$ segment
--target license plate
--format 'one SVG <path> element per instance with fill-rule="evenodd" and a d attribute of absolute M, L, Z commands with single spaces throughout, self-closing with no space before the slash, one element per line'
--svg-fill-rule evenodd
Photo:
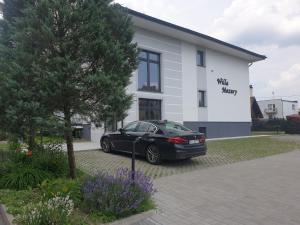
<path fill-rule="evenodd" d="M 199 140 L 189 140 L 189 144 L 198 144 L 199 142 Z"/>

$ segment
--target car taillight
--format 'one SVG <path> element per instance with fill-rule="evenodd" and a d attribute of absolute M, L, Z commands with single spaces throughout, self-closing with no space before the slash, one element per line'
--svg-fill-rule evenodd
<path fill-rule="evenodd" d="M 169 137 L 167 141 L 174 144 L 184 144 L 188 142 L 189 141 L 181 137 L 171 137 L 170 139 Z"/>
<path fill-rule="evenodd" d="M 206 139 L 204 135 L 201 135 L 199 139 L 199 143 L 201 144 L 205 144 Z"/>

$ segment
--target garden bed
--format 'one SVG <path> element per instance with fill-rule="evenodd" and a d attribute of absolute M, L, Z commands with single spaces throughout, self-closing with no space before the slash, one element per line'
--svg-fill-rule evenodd
<path fill-rule="evenodd" d="M 64 152 L 56 146 L 43 147 L 34 151 L 15 151 L 8 153 L 8 159 L 1 163 L 0 170 L 0 204 L 7 206 L 7 212 L 15 217 L 14 223 L 20 225 L 41 225 L 45 224 L 68 225 L 80 225 L 99 224 L 111 222 L 148 211 L 154 208 L 154 204 L 152 200 L 152 195 L 154 192 L 152 180 L 140 172 L 136 172 L 134 181 L 131 179 L 132 175 L 131 171 L 127 169 L 120 169 L 113 175 L 100 172 L 93 176 L 89 176 L 78 170 L 77 169 L 78 179 L 72 180 L 67 178 L 68 170 L 67 163 L 67 159 Z"/>

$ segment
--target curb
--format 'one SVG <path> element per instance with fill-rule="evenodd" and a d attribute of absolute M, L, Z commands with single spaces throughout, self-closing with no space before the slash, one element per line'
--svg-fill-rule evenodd
<path fill-rule="evenodd" d="M 156 210 L 152 209 L 154 210 L 147 211 L 143 213 L 135 215 L 122 219 L 116 221 L 111 223 L 108 223 L 108 225 L 130 225 L 138 223 L 144 220 L 153 216 L 156 212 Z"/>
<path fill-rule="evenodd" d="M 6 209 L 4 205 L 0 204 L 0 219 L 1 221 L 1 218 L 4 223 L 4 225 L 13 225 L 12 220 L 13 220 L 13 216 L 12 216 L 6 212 Z"/>

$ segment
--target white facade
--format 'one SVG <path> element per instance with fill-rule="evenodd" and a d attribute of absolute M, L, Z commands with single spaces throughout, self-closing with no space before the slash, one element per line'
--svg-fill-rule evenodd
<path fill-rule="evenodd" d="M 282 119 L 286 119 L 286 116 L 294 114 L 298 114 L 298 102 L 296 101 L 292 101 L 280 99 L 271 99 L 269 100 L 265 100 L 257 101 L 258 104 L 263 114 L 264 119 L 275 119 L 273 118 Z"/>
<path fill-rule="evenodd" d="M 249 86 L 249 64 L 264 59 L 265 57 L 218 40 L 148 16 L 134 11 L 130 11 L 133 17 L 135 32 L 133 41 L 138 44 L 139 49 L 153 52 L 160 55 L 160 80 L 161 88 L 160 92 L 153 92 L 139 91 L 139 85 L 138 70 L 134 72 L 131 79 L 131 83 L 128 87 L 128 93 L 134 94 L 134 101 L 131 108 L 128 113 L 128 117 L 124 120 L 124 124 L 140 119 L 139 106 L 139 99 L 160 100 L 161 104 L 161 120 L 165 119 L 183 123 L 193 129 L 207 128 L 208 136 L 212 137 L 248 135 L 250 131 L 251 120 Z M 92 127 L 91 132 L 91 139 L 99 143 L 100 136 L 103 131 Z M 197 66 L 197 51 L 203 52 L 204 56 L 204 66 Z M 205 105 L 199 107 L 200 90 L 205 94 Z"/>

